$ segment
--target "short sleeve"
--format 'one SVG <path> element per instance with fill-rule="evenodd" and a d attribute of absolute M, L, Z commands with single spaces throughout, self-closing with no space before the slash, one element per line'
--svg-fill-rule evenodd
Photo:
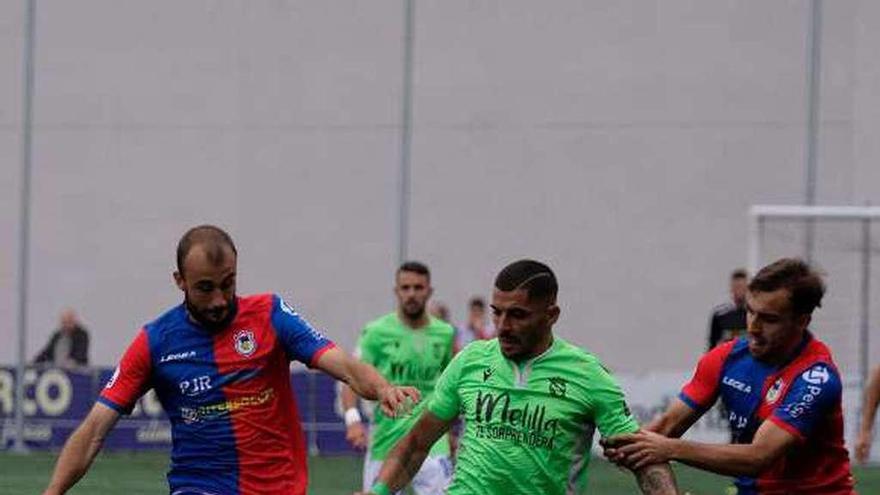
<path fill-rule="evenodd" d="M 682 388 L 679 398 L 694 410 L 703 412 L 710 408 L 716 400 L 718 395 L 718 389 L 723 366 L 725 361 L 732 350 L 736 340 L 734 340 L 717 346 L 702 356 L 698 363 L 692 379 Z"/>
<path fill-rule="evenodd" d="M 151 372 L 151 360 L 147 332 L 142 328 L 136 337 L 126 350 L 117 367 L 98 398 L 97 401 L 123 414 L 129 414 L 137 401 L 150 387 L 149 380 Z"/>
<path fill-rule="evenodd" d="M 334 347 L 333 343 L 320 332 L 314 328 L 278 295 L 273 295 L 273 301 L 271 321 L 281 344 L 290 358 L 304 363 L 312 367 L 323 353 Z"/>
<path fill-rule="evenodd" d="M 450 420 L 454 418 L 459 414 L 461 401 L 459 393 L 459 387 L 463 365 L 467 352 L 459 352 L 451 361 L 445 369 L 438 380 L 433 393 L 429 401 L 427 406 L 430 411 L 439 418 L 443 420 Z"/>
<path fill-rule="evenodd" d="M 592 408 L 593 419 L 601 434 L 605 437 L 620 434 L 636 432 L 639 427 L 633 415 L 628 407 L 623 393 L 616 381 L 602 366 L 596 363 L 597 370 L 591 374 L 591 379 L 588 384 L 588 395 Z"/>
<path fill-rule="evenodd" d="M 822 363 L 814 365 L 796 378 L 783 399 L 782 403 L 776 408 L 770 420 L 790 433 L 802 440 L 809 436 L 818 424 L 828 417 L 835 407 L 840 404 L 842 393 L 842 384 L 838 373 L 832 366 Z"/>

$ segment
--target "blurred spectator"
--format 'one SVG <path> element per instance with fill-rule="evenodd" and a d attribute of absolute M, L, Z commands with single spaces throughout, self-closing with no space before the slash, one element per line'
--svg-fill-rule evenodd
<path fill-rule="evenodd" d="M 68 308 L 61 312 L 59 327 L 53 334 L 48 342 L 34 360 L 34 364 L 47 364 L 67 369 L 88 365 L 89 334 L 79 321 L 75 312 Z"/>
<path fill-rule="evenodd" d="M 746 269 L 737 269 L 732 272 L 730 278 L 730 291 L 731 301 L 722 304 L 714 308 L 711 316 L 708 343 L 708 348 L 711 349 L 721 343 L 732 340 L 745 333 L 746 327 L 746 319 L 745 300 L 748 283 L 748 275 Z"/>
<path fill-rule="evenodd" d="M 456 337 L 456 350 L 460 350 L 474 340 L 485 340 L 493 338 L 495 333 L 494 329 L 488 321 L 486 313 L 486 306 L 485 301 L 482 297 L 474 296 L 469 300 L 467 321 L 461 328 L 457 328 Z"/>
<path fill-rule="evenodd" d="M 431 303 L 429 309 L 429 314 L 434 317 L 443 321 L 451 324 L 449 317 L 450 312 L 448 307 L 445 303 L 438 301 Z"/>
<path fill-rule="evenodd" d="M 877 410 L 880 403 L 880 366 L 876 366 L 870 374 L 867 384 L 863 391 L 863 402 L 862 406 L 859 430 L 854 450 L 855 452 L 855 458 L 858 463 L 862 464 L 868 461 L 873 440 L 873 429 Z"/>

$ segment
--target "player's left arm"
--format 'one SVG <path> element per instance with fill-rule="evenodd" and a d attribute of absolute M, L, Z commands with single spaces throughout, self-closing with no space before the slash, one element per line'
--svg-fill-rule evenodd
<path fill-rule="evenodd" d="M 593 417 L 603 437 L 612 437 L 620 433 L 637 431 L 638 424 L 628 407 L 623 393 L 616 381 L 603 367 L 597 366 L 595 374 L 589 382 L 589 394 Z M 677 495 L 678 491 L 675 477 L 667 461 L 644 463 L 637 468 L 631 468 L 642 493 L 646 495 Z"/>
<path fill-rule="evenodd" d="M 350 386 L 357 394 L 366 399 L 379 401 L 383 411 L 390 416 L 396 416 L 409 399 L 414 403 L 419 401 L 419 392 L 411 387 L 393 387 L 370 365 L 363 363 L 336 347 L 334 343 L 316 329 L 278 295 L 272 295 L 271 322 L 288 357 L 306 363 L 309 367 L 319 369 Z"/>
<path fill-rule="evenodd" d="M 357 394 L 364 399 L 379 401 L 382 409 L 385 414 L 393 417 L 408 407 L 418 402 L 420 398 L 420 392 L 415 387 L 399 387 L 391 385 L 375 368 L 334 347 L 319 356 L 314 366 L 348 385 Z"/>
<path fill-rule="evenodd" d="M 675 477 L 669 464 L 667 463 L 656 463 L 634 471 L 639 488 L 644 495 L 678 495 L 678 490 Z"/>
<path fill-rule="evenodd" d="M 880 403 L 880 366 L 876 366 L 870 375 L 867 385 L 864 390 L 864 397 L 861 411 L 860 426 L 856 443 L 854 448 L 856 461 L 862 464 L 868 460 L 873 439 L 873 428 L 878 407 Z"/>

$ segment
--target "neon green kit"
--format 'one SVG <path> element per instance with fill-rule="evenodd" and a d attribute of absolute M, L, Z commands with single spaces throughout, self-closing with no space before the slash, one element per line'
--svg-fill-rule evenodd
<path fill-rule="evenodd" d="M 397 418 L 389 418 L 377 407 L 370 435 L 370 456 L 372 460 L 383 460 L 398 441 L 409 432 L 434 390 L 436 382 L 452 358 L 454 338 L 454 328 L 441 320 L 431 317 L 427 326 L 417 329 L 410 328 L 401 321 L 397 313 L 393 312 L 368 323 L 364 329 L 358 343 L 361 360 L 372 365 L 393 385 L 415 386 L 423 396 L 420 405 L 410 414 Z M 432 448 L 430 455 L 450 455 L 448 437 L 444 435 Z"/>
<path fill-rule="evenodd" d="M 541 355 L 519 364 L 503 356 L 497 339 L 472 343 L 454 358 L 441 377 L 427 408 L 442 420 L 450 420 L 460 414 L 464 420 L 464 427 L 452 482 L 447 495 L 476 494 L 532 495 L 538 493 L 552 495 L 585 492 L 587 481 L 586 475 L 593 435 L 597 426 L 603 436 L 637 431 L 638 425 L 626 405 L 624 395 L 615 381 L 594 356 L 555 336 L 552 346 Z"/>

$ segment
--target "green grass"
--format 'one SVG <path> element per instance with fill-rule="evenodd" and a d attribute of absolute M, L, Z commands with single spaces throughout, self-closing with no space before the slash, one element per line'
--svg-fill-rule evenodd
<path fill-rule="evenodd" d="M 167 486 L 164 477 L 168 461 L 166 454 L 141 453 L 137 454 L 101 454 L 85 478 L 69 494 L 74 495 L 93 495 L 112 494 L 141 495 L 167 493 Z M 38 494 L 44 488 L 50 474 L 55 458 L 53 454 L 40 453 L 23 456 L 0 453 L 0 495 Z M 310 461 L 311 495 L 350 495 L 360 484 L 361 463 L 357 457 L 316 457 Z M 601 460 L 594 459 L 590 467 L 590 494 L 610 495 L 638 493 L 632 475 L 620 471 Z M 727 479 L 676 464 L 675 469 L 681 488 L 693 495 L 724 495 L 729 484 Z M 858 491 L 863 494 L 880 493 L 880 467 L 861 468 L 857 467 L 854 474 L 858 482 Z"/>

